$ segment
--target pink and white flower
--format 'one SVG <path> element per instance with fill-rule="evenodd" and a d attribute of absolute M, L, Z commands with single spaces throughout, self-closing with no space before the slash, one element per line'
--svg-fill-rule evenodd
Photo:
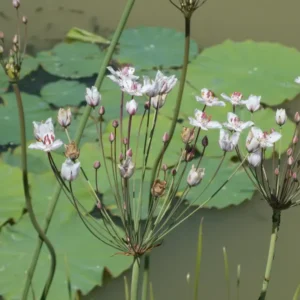
<path fill-rule="evenodd" d="M 230 135 L 229 132 L 225 131 L 224 129 L 220 129 L 220 133 L 219 142 L 220 148 L 224 151 L 229 152 L 233 151 L 238 144 L 240 133 L 238 132 L 234 132 L 234 133 Z"/>
<path fill-rule="evenodd" d="M 193 164 L 192 167 L 188 174 L 187 178 L 187 182 L 190 187 L 195 186 L 199 184 L 203 178 L 205 174 L 205 169 L 203 168 L 198 168 L 197 170 Z"/>
<path fill-rule="evenodd" d="M 245 104 L 248 110 L 252 113 L 256 111 L 260 108 L 260 104 L 261 96 L 250 95 L 248 99 L 245 102 Z"/>
<path fill-rule="evenodd" d="M 200 96 L 196 96 L 196 101 L 203 104 L 207 106 L 225 106 L 225 104 L 223 101 L 219 101 L 217 97 L 216 98 L 214 94 L 212 91 L 207 89 L 208 88 L 205 88 L 201 89 L 201 98 Z"/>
<path fill-rule="evenodd" d="M 249 148 L 253 150 L 254 148 L 255 150 L 254 146 L 259 145 L 256 147 L 264 148 L 273 147 L 273 144 L 279 140 L 280 139 L 282 135 L 279 133 L 272 130 L 271 133 L 265 132 L 264 132 L 259 128 L 255 127 L 251 127 L 252 137 L 250 145 L 249 143 L 250 146 L 252 142 L 252 146 L 247 147 L 247 148 L 249 152 Z"/>
<path fill-rule="evenodd" d="M 111 74 L 106 76 L 109 78 L 114 82 L 118 84 L 121 88 L 123 85 L 123 80 L 125 80 L 129 79 L 135 81 L 140 78 L 139 77 L 134 75 L 135 69 L 135 68 L 128 66 L 122 67 L 124 68 L 117 70 L 115 70 L 110 66 L 107 67 Z"/>
<path fill-rule="evenodd" d="M 222 126 L 219 122 L 215 121 L 211 121 L 211 117 L 209 116 L 204 112 L 197 109 L 195 111 L 195 119 L 190 117 L 189 118 L 190 123 L 192 126 L 199 127 L 204 130 L 213 129 L 221 129 L 222 127 Z"/>
<path fill-rule="evenodd" d="M 122 91 L 132 96 L 141 96 L 143 95 L 142 90 L 142 85 L 136 81 L 135 81 L 131 79 L 124 79 L 122 83 L 122 86 L 120 86 Z"/>
<path fill-rule="evenodd" d="M 243 95 L 241 94 L 243 93 L 237 92 L 233 92 L 230 97 L 224 93 L 223 93 L 220 95 L 224 98 L 223 99 L 229 102 L 234 106 L 239 105 L 243 105 L 245 104 L 245 100 L 242 100 Z"/>
<path fill-rule="evenodd" d="M 298 84 L 300 84 L 300 76 L 299 76 L 295 78 L 294 82 Z"/>
<path fill-rule="evenodd" d="M 92 86 L 90 90 L 90 88 L 86 88 L 86 92 L 85 99 L 88 105 L 90 105 L 92 107 L 96 107 L 99 103 L 101 99 L 101 96 L 98 90 L 95 86 Z"/>
<path fill-rule="evenodd" d="M 126 103 L 126 109 L 129 114 L 130 116 L 131 114 L 131 116 L 136 114 L 137 109 L 138 105 L 136 101 L 133 99 L 131 100 Z"/>
<path fill-rule="evenodd" d="M 276 119 L 276 123 L 281 126 L 284 125 L 287 119 L 287 117 L 285 109 L 277 109 L 275 119 Z"/>
<path fill-rule="evenodd" d="M 41 150 L 47 152 L 49 152 L 57 149 L 63 145 L 63 142 L 60 140 L 55 140 L 54 127 L 51 118 L 48 118 L 45 123 L 41 122 L 33 122 L 34 128 L 34 134 L 37 141 L 38 142 L 30 144 L 28 148 L 31 149 Z"/>
<path fill-rule="evenodd" d="M 228 122 L 222 124 L 228 129 L 231 130 L 238 132 L 242 132 L 245 129 L 255 124 L 252 121 L 242 122 L 236 114 L 229 112 L 227 116 L 227 118 Z"/>
<path fill-rule="evenodd" d="M 79 173 L 80 169 L 80 162 L 74 163 L 69 157 L 62 165 L 61 172 L 61 176 L 64 180 L 71 181 L 75 180 L 77 177 Z"/>
<path fill-rule="evenodd" d="M 257 148 L 256 150 L 249 154 L 248 159 L 249 164 L 253 166 L 254 167 L 256 167 L 260 165 L 262 160 L 262 153 L 261 148 Z"/>

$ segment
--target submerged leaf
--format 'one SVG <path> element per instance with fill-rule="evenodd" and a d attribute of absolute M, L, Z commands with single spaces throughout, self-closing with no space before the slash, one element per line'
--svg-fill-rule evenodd
<path fill-rule="evenodd" d="M 102 44 L 110 44 L 110 41 L 107 39 L 103 37 L 82 29 L 76 27 L 72 27 L 66 35 L 66 38 L 70 40 L 78 41 L 83 42 L 97 43 Z"/>

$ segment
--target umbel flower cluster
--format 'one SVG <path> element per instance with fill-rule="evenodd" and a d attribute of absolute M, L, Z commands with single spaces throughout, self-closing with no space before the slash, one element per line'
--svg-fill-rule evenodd
<path fill-rule="evenodd" d="M 134 67 L 126 66 L 118 70 L 108 67 L 109 77 L 120 89 L 120 106 L 119 117 L 112 121 L 112 131 L 109 135 L 110 152 L 104 145 L 103 125 L 105 112 L 105 106 L 109 106 L 109 99 L 102 99 L 97 87 L 86 88 L 85 101 L 94 108 L 93 113 L 98 116 L 99 122 L 96 126 L 99 133 L 99 150 L 103 159 L 94 163 L 96 187 L 92 187 L 78 159 L 80 154 L 76 144 L 70 138 L 68 132 L 72 117 L 70 109 L 59 109 L 57 121 L 66 131 L 69 143 L 65 145 L 66 160 L 59 170 L 50 153 L 62 146 L 63 142 L 55 138 L 53 124 L 51 118 L 42 123 L 34 122 L 34 135 L 37 141 L 28 147 L 47 152 L 51 166 L 58 180 L 87 227 L 96 237 L 127 255 L 139 256 L 159 245 L 167 234 L 198 209 L 199 207 L 190 212 L 189 207 L 198 200 L 217 174 L 228 152 L 237 151 L 242 163 L 248 173 L 255 174 L 261 191 L 270 201 L 274 201 L 269 190 L 265 192 L 266 184 L 264 167 L 257 171 L 263 164 L 266 148 L 271 147 L 275 149 L 274 143 L 280 139 L 281 134 L 272 130 L 268 133 L 257 128 L 252 121 L 241 121 L 236 112 L 237 107 L 246 107 L 251 114 L 260 109 L 260 96 L 251 95 L 243 101 L 241 92 L 234 92 L 231 96 L 220 94 L 224 101 L 220 101 L 210 89 L 202 88 L 200 96 L 196 96 L 194 117 L 189 117 L 190 126 L 182 128 L 181 137 L 182 145 L 179 156 L 172 166 L 167 166 L 164 161 L 170 139 L 169 132 L 165 132 L 159 139 L 154 139 L 160 112 L 177 82 L 175 75 L 166 76 L 159 70 L 153 80 L 146 76 L 142 80 L 136 75 Z M 198 194 L 198 198 L 193 200 L 183 210 L 179 209 L 184 200 L 188 198 L 190 190 L 198 187 L 205 175 L 205 170 L 202 166 L 209 143 L 205 132 L 209 130 L 219 130 L 220 163 L 214 175 Z M 93 218 L 81 203 L 72 190 L 80 171 L 87 181 L 95 198 L 95 207 L 101 214 L 101 220 Z M 119 213 L 124 233 L 120 232 L 101 198 L 101 178 L 98 174 L 100 168 L 104 168 L 110 185 L 111 193 Z M 232 112 L 228 112 L 227 121 L 221 123 L 206 114 L 206 107 L 225 106 L 225 101 L 232 105 Z M 286 183 L 295 180 L 296 159 L 291 159 L 294 147 L 290 152 Z M 250 130 L 246 142 L 247 155 L 243 158 L 239 147 L 240 134 L 245 130 Z M 285 110 L 278 110 L 276 116 L 277 123 L 282 126 L 286 119 Z M 133 119 L 138 111 L 143 112 L 137 130 L 132 130 Z M 149 164 L 149 156 L 159 157 L 158 169 L 152 169 Z M 153 154 L 153 143 L 161 143 L 161 151 Z M 202 203 L 206 204 L 223 187 L 228 180 L 209 198 Z M 142 210 L 147 206 L 147 219 L 142 221 Z M 152 174 L 149 186 L 145 179 L 148 171 Z M 142 157 L 142 166 L 137 166 L 137 159 Z M 278 163 L 276 174 L 282 173 Z M 284 187 L 277 184 L 278 191 Z M 125 114 L 129 121 L 124 123 Z M 125 96 L 130 99 L 125 103 Z M 132 148 L 134 139 L 136 147 Z M 178 195 L 179 187 L 182 192 Z M 279 175 L 275 178 L 278 182 Z"/>

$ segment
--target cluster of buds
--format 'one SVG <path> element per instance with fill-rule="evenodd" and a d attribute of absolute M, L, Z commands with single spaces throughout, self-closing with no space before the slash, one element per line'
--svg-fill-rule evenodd
<path fill-rule="evenodd" d="M 17 30 L 18 34 L 15 34 L 12 40 L 12 44 L 8 50 L 8 57 L 5 57 L 5 36 L 3 32 L 0 32 L 0 62 L 5 72 L 11 81 L 16 81 L 19 79 L 21 70 L 22 64 L 26 50 L 27 40 L 27 26 L 28 20 L 24 15 L 20 21 L 19 14 L 20 0 L 13 0 L 12 3 L 17 12 Z M 22 39 L 25 42 L 22 46 L 20 42 L 21 40 L 21 36 L 19 35 L 21 23 L 25 26 L 25 35 Z"/>
<path fill-rule="evenodd" d="M 175 7 L 181 11 L 186 18 L 191 18 L 192 15 L 194 11 L 204 4 L 207 1 L 205 0 L 178 0 L 178 4 L 177 4 L 172 0 L 169 1 L 175 6 Z"/>

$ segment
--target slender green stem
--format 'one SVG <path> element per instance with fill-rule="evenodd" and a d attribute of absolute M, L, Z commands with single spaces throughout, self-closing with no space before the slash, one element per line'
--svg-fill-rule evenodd
<path fill-rule="evenodd" d="M 95 84 L 99 90 L 105 75 L 106 67 L 110 61 L 116 46 L 123 30 L 129 17 L 131 11 L 136 0 L 128 0 L 114 35 L 112 39 L 101 67 Z M 28 294 L 27 290 L 29 289 L 35 270 L 44 240 L 39 239 L 36 246 L 31 264 L 28 272 L 24 289 L 23 294 Z M 43 228 L 45 233 L 46 233 L 51 221 L 58 199 L 61 192 L 61 186 L 58 184 L 53 195 L 50 205 L 46 214 L 44 227 Z M 82 117 L 76 136 L 75 140 L 77 144 L 79 143 L 91 111 L 91 107 L 87 106 Z"/>
<path fill-rule="evenodd" d="M 131 300 L 139 300 L 138 295 L 138 287 L 139 279 L 140 263 L 140 259 L 137 257 L 135 257 L 133 265 L 132 273 L 131 288 Z"/>
<path fill-rule="evenodd" d="M 227 252 L 225 247 L 223 247 L 223 251 L 224 265 L 225 277 L 227 288 L 227 299 L 229 300 L 231 299 L 230 286 L 230 281 L 229 266 Z"/>
<path fill-rule="evenodd" d="M 43 230 L 40 226 L 37 220 L 33 210 L 29 184 L 28 179 L 27 156 L 26 133 L 24 112 L 22 100 L 19 88 L 17 82 L 13 82 L 12 85 L 16 96 L 19 118 L 20 131 L 21 141 L 21 151 L 22 171 L 22 175 L 24 192 L 27 210 L 32 224 L 34 228 L 38 234 L 40 240 L 45 242 L 50 253 L 51 259 L 51 265 L 49 274 L 46 282 L 44 288 L 43 293 L 41 299 L 46 299 L 49 290 L 52 282 L 55 271 L 56 265 L 56 256 L 54 248 L 50 241 L 45 234 Z M 28 294 L 30 289 L 31 280 L 30 280 L 26 289 L 23 294 L 22 299 L 27 299 Z"/>
<path fill-rule="evenodd" d="M 273 210 L 272 221 L 272 231 L 270 241 L 269 250 L 265 272 L 262 288 L 259 298 L 259 300 L 264 300 L 266 297 L 268 286 L 270 280 L 270 276 L 272 268 L 272 264 L 274 259 L 276 244 L 276 242 L 278 234 L 279 227 L 280 225 L 281 211 Z"/>
<path fill-rule="evenodd" d="M 149 279 L 150 261 L 150 254 L 146 254 L 144 257 L 144 264 L 143 277 L 142 294 L 142 300 L 147 300 L 148 298 L 148 293 Z"/>
<path fill-rule="evenodd" d="M 169 133 L 169 140 L 165 143 L 163 148 L 162 148 L 161 152 L 155 160 L 150 183 L 151 182 L 153 183 L 155 179 L 157 173 L 157 169 L 161 158 L 163 154 L 167 149 L 171 141 L 174 134 L 181 105 L 182 101 L 187 72 L 189 59 L 190 38 L 191 24 L 191 18 L 189 17 L 185 17 L 185 43 L 184 50 L 183 67 L 181 73 L 180 84 L 175 107 L 173 116 L 172 117 L 172 121 Z M 150 196 L 151 198 L 151 193 Z"/>
<path fill-rule="evenodd" d="M 124 276 L 124 286 L 125 292 L 124 290 L 125 294 L 125 300 L 130 300 L 129 290 L 128 281 L 126 276 Z"/>

